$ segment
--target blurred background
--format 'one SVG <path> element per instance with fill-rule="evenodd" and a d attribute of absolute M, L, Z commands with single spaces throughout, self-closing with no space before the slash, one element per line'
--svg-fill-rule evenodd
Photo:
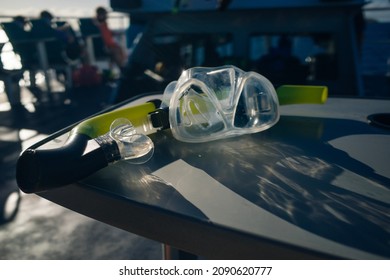
<path fill-rule="evenodd" d="M 49 73 L 51 90 L 48 95 L 44 72 L 38 70 L 35 74 L 36 86 L 31 86 L 28 71 L 16 72 L 23 68 L 21 58 L 14 50 L 6 33 L 0 27 L 0 42 L 4 44 L 1 54 L 2 65 L 5 70 L 0 77 L 0 209 L 0 260 L 41 259 L 162 259 L 160 244 L 101 223 L 59 206 L 34 195 L 28 195 L 18 192 L 15 177 L 16 161 L 21 151 L 52 133 L 99 111 L 107 106 L 111 94 L 115 86 L 112 80 L 102 83 L 80 87 L 73 86 L 68 88 L 55 77 L 57 73 Z M 104 6 L 110 11 L 109 0 L 64 1 L 58 0 L 39 0 L 32 3 L 25 0 L 1 2 L 0 22 L 11 22 L 13 17 L 20 15 L 29 18 L 38 18 L 42 10 L 50 11 L 57 18 L 69 22 L 79 33 L 78 18 L 94 18 L 96 6 Z M 20 98 L 22 106 L 12 104 L 8 98 L 3 78 L 14 70 L 20 85 Z M 129 15 L 118 13 L 110 13 L 109 20 L 110 27 L 117 32 L 118 40 L 122 40 L 129 23 Z M 93 63 L 99 68 L 99 73 L 108 67 L 108 59 L 104 58 Z M 72 65 L 73 70 L 79 65 Z"/>
<path fill-rule="evenodd" d="M 272 1 L 262 8 L 263 18 L 251 13 L 258 21 L 258 25 L 243 20 L 242 13 L 229 22 L 234 23 L 231 34 L 220 27 L 225 19 L 236 16 L 231 10 L 235 10 L 238 2 L 247 8 L 256 1 L 161 1 L 55 0 L 14 0 L 1 2 L 0 21 L 2 25 L 0 29 L 1 62 L 0 87 L 0 259 L 160 259 L 162 255 L 160 244 L 87 218 L 36 196 L 23 194 L 18 190 L 15 179 L 15 168 L 19 153 L 34 143 L 59 130 L 110 106 L 142 92 L 163 90 L 166 84 L 178 77 L 183 69 L 193 66 L 215 66 L 223 64 L 233 64 L 245 70 L 254 70 L 271 79 L 275 86 L 287 83 L 324 84 L 329 86 L 331 96 L 341 96 L 365 98 L 390 98 L 390 0 L 373 0 L 361 5 L 361 1 Z M 127 56 L 126 64 L 117 63 L 115 53 L 108 51 L 99 31 L 92 23 L 97 6 L 105 7 L 109 13 L 107 22 L 114 35 L 115 42 Z M 306 23 L 300 16 L 296 21 L 297 31 L 281 32 L 277 29 L 285 12 L 284 4 L 299 3 L 303 5 L 294 4 L 291 20 L 310 2 L 316 2 L 321 9 L 317 31 L 308 11 Z M 57 43 L 53 34 L 43 34 L 43 27 L 34 34 L 33 27 L 39 25 L 40 12 L 49 11 L 57 28 L 68 25 L 80 49 Z M 17 15 L 27 20 L 27 35 L 35 34 L 35 38 L 21 38 L 11 25 Z M 344 16 L 351 25 L 342 33 L 327 32 L 326 25 L 344 23 Z M 147 25 L 148 16 L 164 11 L 168 18 L 153 26 Z M 190 13 L 198 3 L 201 11 L 205 11 L 202 23 Z M 353 11 L 349 2 L 358 2 L 360 9 Z M 253 30 L 244 34 L 245 24 L 250 24 Z M 211 7 L 218 10 L 217 16 L 206 11 Z M 261 19 L 267 19 L 270 25 L 263 25 Z M 305 24 L 307 31 L 298 24 Z"/>

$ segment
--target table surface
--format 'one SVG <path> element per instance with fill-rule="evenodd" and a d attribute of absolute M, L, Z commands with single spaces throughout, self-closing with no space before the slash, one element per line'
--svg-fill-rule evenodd
<path fill-rule="evenodd" d="M 281 119 L 275 126 L 263 132 L 200 144 L 185 143 L 175 140 L 168 129 L 151 135 L 155 145 L 155 153 L 150 161 L 142 165 L 133 165 L 123 161 L 109 166 L 81 181 L 67 186 L 40 193 L 39 195 L 75 211 L 111 225 L 207 258 L 232 259 L 305 259 L 320 258 L 377 259 L 390 258 L 390 148 L 390 130 L 368 124 L 367 115 L 390 112 L 390 100 L 381 100 L 338 98 L 330 98 L 325 105 L 281 105 Z M 67 136 L 66 132 L 60 136 L 47 142 L 41 148 L 48 148 L 61 145 Z"/>

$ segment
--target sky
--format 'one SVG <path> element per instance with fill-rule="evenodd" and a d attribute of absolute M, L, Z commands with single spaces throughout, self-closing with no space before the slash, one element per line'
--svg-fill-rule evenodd
<path fill-rule="evenodd" d="M 1 8 L 0 15 L 4 16 L 11 15 L 38 16 L 42 10 L 49 10 L 53 15 L 58 16 L 92 17 L 97 6 L 109 7 L 109 0 L 0 0 L 1 4 Z"/>
<path fill-rule="evenodd" d="M 50 11 L 56 16 L 64 16 L 87 17 L 94 16 L 94 11 L 97 6 L 102 6 L 109 7 L 109 0 L 0 0 L 1 6 L 0 15 L 19 15 L 17 14 L 28 16 L 38 16 L 40 12 L 45 9 Z M 385 7 L 390 8 L 390 0 L 369 0 L 370 4 L 366 7 Z M 378 12 L 372 12 L 369 14 L 375 17 L 379 16 L 383 20 L 390 21 L 390 9 L 386 13 Z M 163 2 L 168 0 L 159 0 Z"/>
<path fill-rule="evenodd" d="M 390 22 L 390 0 L 371 0 L 371 3 L 367 4 L 366 7 L 367 8 L 385 8 L 389 10 L 383 11 L 370 11 L 365 13 L 366 17 L 375 19 L 382 22 Z"/>

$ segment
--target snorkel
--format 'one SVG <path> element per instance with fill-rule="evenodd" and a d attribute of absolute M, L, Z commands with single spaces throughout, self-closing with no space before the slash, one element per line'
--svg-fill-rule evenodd
<path fill-rule="evenodd" d="M 93 173 L 119 160 L 127 160 L 132 163 L 139 164 L 148 161 L 153 154 L 154 149 L 153 142 L 145 135 L 157 131 L 148 123 L 148 114 L 156 109 L 158 105 L 154 102 L 147 103 L 131 107 L 120 109 L 93 117 L 77 124 L 69 133 L 68 139 L 62 147 L 51 149 L 38 149 L 33 146 L 24 151 L 18 159 L 16 173 L 16 177 L 19 188 L 26 193 L 34 193 L 66 185 L 84 178 Z"/>
<path fill-rule="evenodd" d="M 77 124 L 69 133 L 68 138 L 64 145 L 58 148 L 44 149 L 34 145 L 23 152 L 17 163 L 16 178 L 20 189 L 26 193 L 35 193 L 66 185 L 80 180 L 113 163 L 122 160 L 135 164 L 141 164 L 146 162 L 153 156 L 154 146 L 148 135 L 157 131 L 170 128 L 174 137 L 181 141 L 196 143 L 216 140 L 265 130 L 276 124 L 279 118 L 278 105 L 310 103 L 325 103 L 327 96 L 327 88 L 320 86 L 282 86 L 275 89 L 265 77 L 253 72 L 245 72 L 233 66 L 224 66 L 213 68 L 196 67 L 184 71 L 179 80 L 168 85 L 164 93 L 161 104 L 150 102 L 131 107 L 122 108 L 92 117 Z"/>

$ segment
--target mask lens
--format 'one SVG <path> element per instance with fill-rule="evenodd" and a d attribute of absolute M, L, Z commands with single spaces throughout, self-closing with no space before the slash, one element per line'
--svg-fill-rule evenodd
<path fill-rule="evenodd" d="M 195 85 L 191 85 L 187 87 L 179 94 L 174 102 L 178 102 L 171 107 L 176 109 L 175 116 L 176 124 L 172 126 L 173 133 L 181 139 L 187 141 L 196 140 L 196 142 L 205 137 L 224 129 L 225 126 L 221 115 L 215 106 L 209 94 L 199 86 Z"/>
<path fill-rule="evenodd" d="M 277 110 L 277 102 L 274 95 L 271 93 L 273 89 L 268 87 L 268 84 L 263 81 L 261 81 L 256 77 L 249 77 L 246 81 L 239 99 L 236 109 L 234 120 L 234 126 L 238 128 L 251 128 L 256 129 L 274 124 L 278 117 Z"/>

